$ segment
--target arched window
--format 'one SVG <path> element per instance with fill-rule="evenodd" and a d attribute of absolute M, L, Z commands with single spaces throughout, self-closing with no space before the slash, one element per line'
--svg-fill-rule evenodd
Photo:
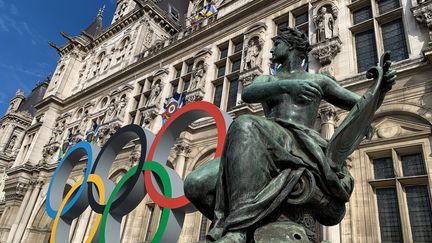
<path fill-rule="evenodd" d="M 103 62 L 105 58 L 105 52 L 102 52 L 98 57 L 96 60 L 96 64 L 95 62 L 96 67 L 94 72 L 94 76 L 99 73 L 100 73 L 100 72 L 102 65 Z"/>
<path fill-rule="evenodd" d="M 125 57 L 130 44 L 130 40 L 128 37 L 124 39 L 121 43 L 118 50 L 119 50 L 119 53 L 117 58 L 117 62 L 121 62 Z"/>

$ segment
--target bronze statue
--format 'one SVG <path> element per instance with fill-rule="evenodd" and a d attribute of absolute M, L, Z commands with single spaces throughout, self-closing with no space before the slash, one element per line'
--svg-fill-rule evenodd
<path fill-rule="evenodd" d="M 343 219 L 345 212 L 345 203 L 348 202 L 353 189 L 353 180 L 346 166 L 345 160 L 357 147 L 370 130 L 373 114 L 380 105 L 386 92 L 390 90 L 395 81 L 395 71 L 389 69 L 390 63 L 388 53 L 384 56 L 380 67 L 372 67 L 367 74 L 369 78 L 374 78 L 374 85 L 362 97 L 342 87 L 334 80 L 324 75 L 305 72 L 301 65 L 311 49 L 306 35 L 295 29 L 288 28 L 280 32 L 274 41 L 274 47 L 271 51 L 273 64 L 277 66 L 277 72 L 275 76 L 260 75 L 242 92 L 242 100 L 248 103 L 261 103 L 266 116 L 240 115 L 229 128 L 222 157 L 211 161 L 192 172 L 185 180 L 185 194 L 198 209 L 211 220 L 212 224 L 208 237 L 210 241 L 223 242 L 253 242 L 255 232 L 272 222 L 279 221 L 291 222 L 308 235 L 307 243 L 314 238 L 314 224 L 315 220 L 325 225 L 336 225 Z M 322 99 L 345 110 L 352 110 L 329 141 L 325 140 L 313 127 Z"/>

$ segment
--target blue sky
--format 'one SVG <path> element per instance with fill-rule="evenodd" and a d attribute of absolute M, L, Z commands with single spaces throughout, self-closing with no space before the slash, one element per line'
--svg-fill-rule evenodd
<path fill-rule="evenodd" d="M 59 56 L 55 50 L 46 43 L 50 40 L 60 46 L 66 41 L 59 33 L 63 31 L 73 36 L 79 34 L 81 29 L 86 28 L 95 18 L 99 10 L 103 5 L 107 5 L 104 16 L 104 26 L 109 25 L 115 10 L 116 0 L 27 0 L 23 1 L 9 0 L 0 0 L 0 118 L 7 109 L 10 100 L 14 95 L 17 89 L 23 89 L 27 95 L 34 87 L 37 82 L 43 80 L 50 74 L 54 72 Z"/>

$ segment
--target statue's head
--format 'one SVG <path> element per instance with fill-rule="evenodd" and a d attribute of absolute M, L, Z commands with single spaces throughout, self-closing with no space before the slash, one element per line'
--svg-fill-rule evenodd
<path fill-rule="evenodd" d="M 289 28 L 285 28 L 280 31 L 274 40 L 274 46 L 271 51 L 272 55 L 272 59 L 273 63 L 281 64 L 285 63 L 287 59 L 293 58 L 299 60 L 300 62 L 306 58 L 308 54 L 311 49 L 308 39 L 307 35 L 297 29 Z"/>
<path fill-rule="evenodd" d="M 327 9 L 324 5 L 321 9 L 321 13 L 323 14 L 327 13 Z"/>

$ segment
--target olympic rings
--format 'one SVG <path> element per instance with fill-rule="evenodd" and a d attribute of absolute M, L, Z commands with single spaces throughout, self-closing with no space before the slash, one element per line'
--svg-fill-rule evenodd
<path fill-rule="evenodd" d="M 148 193 L 149 197 L 159 206 L 164 208 L 158 229 L 152 242 L 172 243 L 178 240 L 184 220 L 185 212 L 195 210 L 184 195 L 182 178 L 173 170 L 165 165 L 170 151 L 180 133 L 197 120 L 209 116 L 214 118 L 218 134 L 218 139 L 215 157 L 221 156 L 227 130 L 232 120 L 229 115 L 210 103 L 201 101 L 187 105 L 175 113 L 161 129 L 156 136 L 149 131 L 135 125 L 128 125 L 118 130 L 107 142 L 101 150 L 98 146 L 82 142 L 71 148 L 62 160 L 53 175 L 47 192 L 46 209 L 49 216 L 55 219 L 51 235 L 51 242 L 67 241 L 69 235 L 68 228 L 73 219 L 78 218 L 88 206 L 96 213 L 97 217 L 87 241 L 108 242 L 120 242 L 120 227 L 122 218 L 136 208 Z M 125 145 L 137 139 L 141 146 L 141 152 L 138 164 L 127 172 L 116 186 L 108 177 L 108 173 L 116 157 Z M 78 181 L 62 200 L 63 187 L 74 166 L 87 155 L 88 159 L 84 177 Z M 98 193 L 94 195 L 94 188 Z M 95 232 L 99 230 L 99 235 Z"/>

